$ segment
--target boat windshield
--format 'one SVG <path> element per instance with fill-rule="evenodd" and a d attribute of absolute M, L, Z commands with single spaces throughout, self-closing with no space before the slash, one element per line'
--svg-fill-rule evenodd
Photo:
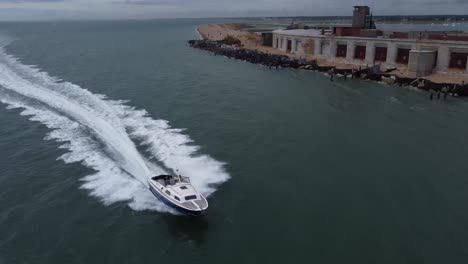
<path fill-rule="evenodd" d="M 166 185 L 174 185 L 178 183 L 190 183 L 190 181 L 188 177 L 178 176 L 174 176 L 166 179 Z"/>
<path fill-rule="evenodd" d="M 155 176 L 151 178 L 152 180 L 156 181 L 165 186 L 168 186 L 175 185 L 178 183 L 190 183 L 190 179 L 187 177 L 181 176 L 163 175 L 158 175 L 160 176 Z"/>

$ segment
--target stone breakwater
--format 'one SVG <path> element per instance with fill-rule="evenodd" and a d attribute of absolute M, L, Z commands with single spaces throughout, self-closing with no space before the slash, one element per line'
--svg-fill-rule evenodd
<path fill-rule="evenodd" d="M 468 96 L 468 84 L 463 85 L 450 83 L 435 83 L 422 78 L 414 78 L 400 77 L 390 72 L 394 71 L 390 69 L 383 73 L 376 73 L 372 68 L 358 69 L 342 69 L 332 66 L 321 66 L 315 61 L 309 61 L 302 59 L 296 59 L 283 55 L 271 54 L 255 50 L 232 46 L 223 44 L 218 41 L 204 40 L 189 40 L 188 43 L 191 47 L 212 52 L 216 55 L 226 56 L 225 57 L 237 59 L 256 64 L 260 64 L 272 68 L 290 68 L 315 71 L 327 73 L 331 75 L 331 80 L 335 80 L 334 76 L 341 79 L 352 78 L 366 79 L 385 83 L 393 85 L 407 85 L 412 86 L 434 93 L 440 92 L 447 93 L 458 96 Z"/>

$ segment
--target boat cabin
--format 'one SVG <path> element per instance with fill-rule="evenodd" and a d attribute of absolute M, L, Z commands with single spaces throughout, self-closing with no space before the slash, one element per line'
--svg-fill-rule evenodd
<path fill-rule="evenodd" d="M 180 202 L 189 201 L 198 199 L 197 193 L 194 188 L 190 184 L 190 178 L 182 176 L 162 175 L 158 175 L 160 176 L 155 176 L 150 179 L 160 184 L 165 188 L 160 188 L 166 195 Z"/>

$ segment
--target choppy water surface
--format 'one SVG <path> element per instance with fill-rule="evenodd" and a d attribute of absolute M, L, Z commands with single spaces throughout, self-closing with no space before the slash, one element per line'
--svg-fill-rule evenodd
<path fill-rule="evenodd" d="M 468 109 L 467 101 L 451 98 L 446 101 L 429 101 L 425 93 L 356 80 L 329 82 L 327 77 L 316 73 L 288 70 L 276 70 L 212 55 L 187 47 L 185 40 L 197 37 L 194 29 L 197 24 L 218 21 L 173 20 L 169 21 L 113 22 L 0 23 L 0 147 L 2 151 L 0 182 L 0 263 L 283 263 L 292 261 L 330 263 L 462 263 L 468 260 L 465 248 L 468 243 L 468 180 L 466 124 L 464 119 Z M 177 170 L 191 178 L 195 186 L 209 197 L 210 208 L 202 218 L 192 219 L 177 215 L 155 199 L 148 190 L 145 181 L 146 175 Z"/>

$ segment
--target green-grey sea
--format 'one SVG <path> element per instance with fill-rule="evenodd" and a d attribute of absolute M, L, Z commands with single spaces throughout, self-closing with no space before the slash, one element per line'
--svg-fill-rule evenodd
<path fill-rule="evenodd" d="M 315 72 L 284 69 L 274 70 L 190 48 L 185 41 L 199 37 L 194 29 L 199 24 L 223 20 L 156 20 L 150 21 L 50 22 L 0 23 L 0 263 L 204 263 L 438 263 L 468 263 L 468 101 L 458 98 L 430 101 L 427 93 L 406 88 L 350 79 L 330 82 L 328 77 Z M 202 217 L 191 218 L 175 214 L 152 196 L 145 183 L 146 175 L 177 171 L 190 177 L 195 187 L 208 196 L 210 206 Z"/>

